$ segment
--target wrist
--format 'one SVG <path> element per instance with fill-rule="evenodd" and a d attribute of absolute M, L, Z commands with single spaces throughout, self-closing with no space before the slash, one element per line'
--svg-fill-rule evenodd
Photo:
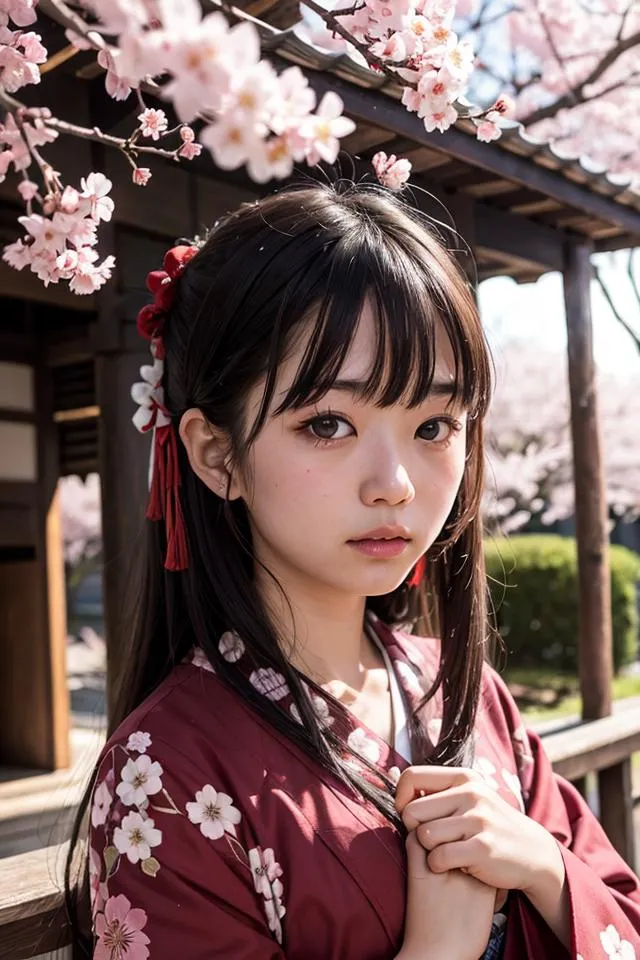
<path fill-rule="evenodd" d="M 558 844 L 554 837 L 545 830 L 546 843 L 538 849 L 544 850 L 544 854 L 537 868 L 528 879 L 526 884 L 521 888 L 523 893 L 534 903 L 542 898 L 546 900 L 555 892 L 560 893 L 564 887 L 566 873 L 564 861 Z"/>

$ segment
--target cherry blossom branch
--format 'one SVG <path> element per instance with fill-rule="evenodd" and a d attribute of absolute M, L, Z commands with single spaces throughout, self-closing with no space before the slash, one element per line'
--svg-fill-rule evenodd
<path fill-rule="evenodd" d="M 636 7 L 637 0 L 631 0 L 621 17 L 620 27 L 616 36 L 616 42 L 622 42 L 624 31 L 630 14 Z"/>
<path fill-rule="evenodd" d="M 364 58 L 370 67 L 382 73 L 394 82 L 410 87 L 415 88 L 416 84 L 402 79 L 395 70 L 391 68 L 382 60 L 373 55 L 366 43 L 359 41 L 347 30 L 343 26 L 335 15 L 321 6 L 313 0 L 303 0 L 304 5 L 320 16 L 331 32 L 340 36 L 356 49 Z"/>
<path fill-rule="evenodd" d="M 514 12 L 516 12 L 519 8 L 515 6 L 511 7 L 505 7 L 485 20 L 484 17 L 491 5 L 492 0 L 484 0 L 477 15 L 474 20 L 470 21 L 465 30 L 465 35 L 480 30 L 497 22 Z"/>
<path fill-rule="evenodd" d="M 640 29 L 613 46 L 600 60 L 585 78 L 578 83 L 573 85 L 566 93 L 547 106 L 535 110 L 520 119 L 524 125 L 532 125 L 541 121 L 552 118 L 558 114 L 560 110 L 566 109 L 585 102 L 589 99 L 584 93 L 585 89 L 597 82 L 607 69 L 613 65 L 623 53 L 640 45 Z"/>
<path fill-rule="evenodd" d="M 637 349 L 640 353 L 640 335 L 627 321 L 617 307 L 613 299 L 610 291 L 603 278 L 599 267 L 593 263 L 593 268 L 594 276 L 599 285 L 604 296 L 615 318 L 634 342 Z"/>
<path fill-rule="evenodd" d="M 125 155 L 150 154 L 177 161 L 176 151 L 150 146 L 141 146 L 136 142 L 135 133 L 129 138 L 120 138 L 103 132 L 98 127 L 90 128 L 83 127 L 52 117 L 43 121 L 45 125 L 65 134 L 111 146 L 122 151 Z M 167 132 L 176 132 L 174 128 Z"/>
<path fill-rule="evenodd" d="M 108 45 L 100 33 L 89 26 L 86 21 L 62 0 L 40 0 L 39 9 L 44 12 L 50 14 L 57 23 L 82 37 L 97 51 L 108 49 Z M 51 15 L 54 10 L 56 15 Z"/>
<path fill-rule="evenodd" d="M 629 250 L 629 255 L 627 263 L 627 273 L 639 307 L 640 307 L 640 287 L 636 279 L 634 268 L 634 261 L 636 252 L 636 248 Z"/>

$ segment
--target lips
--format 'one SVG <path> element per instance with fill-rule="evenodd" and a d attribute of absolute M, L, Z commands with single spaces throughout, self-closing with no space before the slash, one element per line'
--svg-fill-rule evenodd
<path fill-rule="evenodd" d="M 351 542 L 382 540 L 390 540 L 401 539 L 407 541 L 411 539 L 410 531 L 405 527 L 401 525 L 388 525 L 376 528 L 351 539 Z"/>

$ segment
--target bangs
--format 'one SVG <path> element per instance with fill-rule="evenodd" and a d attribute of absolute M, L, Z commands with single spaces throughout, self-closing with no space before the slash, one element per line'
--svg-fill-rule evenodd
<path fill-rule="evenodd" d="M 292 384 L 273 415 L 315 403 L 337 383 L 366 305 L 371 308 L 375 330 L 375 345 L 372 363 L 366 378 L 358 382 L 357 397 L 383 407 L 401 403 L 411 408 L 425 401 L 433 390 L 450 395 L 453 406 L 466 408 L 471 414 L 484 413 L 490 390 L 490 375 L 485 344 L 479 326 L 475 305 L 470 295 L 463 296 L 461 277 L 449 278 L 433 261 L 433 250 L 424 248 L 416 238 L 400 247 L 386 238 L 377 244 L 361 237 L 357 248 L 345 241 L 337 243 L 324 259 L 320 257 L 313 270 L 324 278 L 319 296 L 303 310 L 304 321 L 291 330 L 288 343 L 313 327 Z M 438 330 L 443 330 L 452 348 L 455 375 L 450 385 L 433 384 L 437 358 L 436 343 Z M 292 290 L 292 299 L 303 292 Z M 297 297 L 298 309 L 305 297 Z M 309 275 L 302 285 L 308 289 Z"/>

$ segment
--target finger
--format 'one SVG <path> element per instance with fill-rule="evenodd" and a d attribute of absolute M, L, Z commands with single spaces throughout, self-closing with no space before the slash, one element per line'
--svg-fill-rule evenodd
<path fill-rule="evenodd" d="M 415 832 L 411 831 L 407 836 L 406 841 L 407 861 L 408 877 L 415 879 L 422 879 L 431 873 L 427 863 L 427 856 L 424 849 L 419 842 Z"/>
<path fill-rule="evenodd" d="M 468 768 L 455 767 L 421 766 L 412 766 L 404 770 L 400 777 L 396 788 L 395 801 L 396 809 L 400 814 L 409 802 L 424 794 L 436 793 L 460 785 L 478 780 L 479 776 L 476 772 Z"/>
<path fill-rule="evenodd" d="M 412 800 L 405 806 L 402 812 L 402 819 L 407 829 L 412 830 L 422 823 L 459 815 L 471 809 L 477 802 L 478 798 L 469 788 L 469 783 L 464 783 L 456 787 L 442 792 Z"/>
<path fill-rule="evenodd" d="M 414 831 L 420 843 L 426 850 L 431 851 L 440 845 L 471 839 L 482 828 L 482 824 L 476 817 L 468 816 L 456 816 L 419 824 Z"/>
<path fill-rule="evenodd" d="M 441 844 L 428 854 L 427 861 L 430 870 L 435 873 L 441 873 L 454 869 L 460 869 L 472 874 L 476 865 L 487 853 L 487 843 L 477 834 L 470 839 Z"/>

